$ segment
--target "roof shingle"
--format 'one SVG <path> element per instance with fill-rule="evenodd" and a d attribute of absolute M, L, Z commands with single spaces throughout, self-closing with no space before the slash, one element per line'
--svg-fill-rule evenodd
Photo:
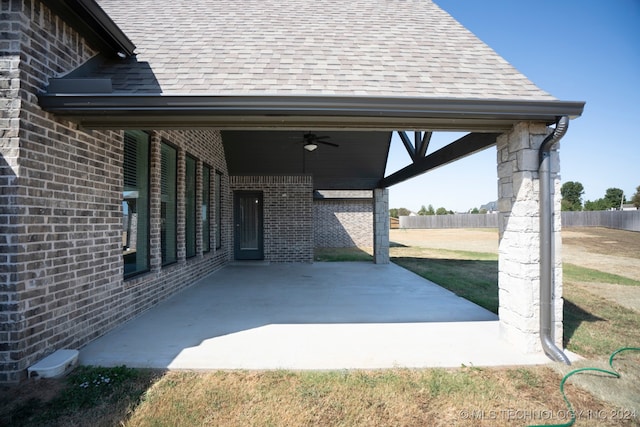
<path fill-rule="evenodd" d="M 137 46 L 137 57 L 125 61 L 105 63 L 93 76 L 112 78 L 115 92 L 209 95 L 341 95 L 540 100 L 556 99 L 539 88 L 430 0 L 250 0 L 97 0 L 100 5 Z"/>

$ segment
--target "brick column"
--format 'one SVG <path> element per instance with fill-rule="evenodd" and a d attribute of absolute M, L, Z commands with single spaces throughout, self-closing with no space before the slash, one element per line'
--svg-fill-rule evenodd
<path fill-rule="evenodd" d="M 538 352 L 542 350 L 539 338 L 540 259 L 538 149 L 549 131 L 544 124 L 523 122 L 516 125 L 511 131 L 500 136 L 497 141 L 499 234 L 499 314 L 502 336 L 526 352 Z M 558 152 L 552 152 L 551 169 L 554 189 L 555 276 L 555 339 L 558 346 L 562 345 L 562 272 L 560 252 L 560 192 Z"/>
<path fill-rule="evenodd" d="M 30 210 L 25 206 L 19 206 L 15 201 L 20 194 L 26 194 L 26 190 L 19 188 L 19 179 L 20 127 L 19 120 L 21 101 L 19 96 L 20 84 L 20 56 L 17 50 L 13 55 L 6 49 L 0 59 L 0 226 L 2 230 L 0 237 L 1 252 L 0 258 L 0 320 L 2 327 L 0 334 L 0 383 L 19 382 L 21 370 L 27 367 L 23 359 L 27 324 L 24 313 L 26 309 L 25 301 L 20 301 L 19 288 L 25 289 L 24 282 L 33 277 L 26 268 L 27 263 L 36 260 L 37 253 L 30 260 L 25 252 L 26 243 L 30 242 L 30 236 L 25 236 L 27 229 L 17 218 L 24 218 Z M 3 41 L 12 39 L 15 46 L 19 45 L 20 33 L 3 33 Z M 16 17 L 14 26 L 7 22 L 7 28 L 18 27 L 19 18 Z M 45 259 L 45 252 L 38 247 L 41 259 Z M 0 5 L 0 13 L 8 13 Z M 9 21 L 12 14 L 5 15 Z"/>
<path fill-rule="evenodd" d="M 373 211 L 374 251 L 374 262 L 377 264 L 389 264 L 389 227 L 390 229 L 389 218 L 388 189 L 375 189 L 374 192 Z"/>
<path fill-rule="evenodd" d="M 150 238 L 149 242 L 150 270 L 156 274 L 160 273 L 162 266 L 161 233 L 161 141 L 161 135 L 156 132 L 152 132 L 150 140 L 150 215 L 149 232 Z"/>

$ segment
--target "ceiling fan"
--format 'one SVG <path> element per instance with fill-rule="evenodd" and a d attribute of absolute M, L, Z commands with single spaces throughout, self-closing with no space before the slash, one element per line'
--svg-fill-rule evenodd
<path fill-rule="evenodd" d="M 303 135 L 303 140 L 301 141 L 304 145 L 303 146 L 304 149 L 310 152 L 314 151 L 318 148 L 318 144 L 323 144 L 335 147 L 339 147 L 339 145 L 325 140 L 330 138 L 330 136 L 318 136 L 310 132 Z"/>

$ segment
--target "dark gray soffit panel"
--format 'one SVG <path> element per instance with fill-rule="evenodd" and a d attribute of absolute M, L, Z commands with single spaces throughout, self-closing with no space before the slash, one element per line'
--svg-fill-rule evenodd
<path fill-rule="evenodd" d="M 338 147 L 320 144 L 314 152 L 308 152 L 303 147 L 303 131 L 222 131 L 222 137 L 228 168 L 230 175 L 289 175 L 312 174 L 315 189 L 334 190 L 338 189 L 345 190 L 373 189 L 384 175 L 391 137 L 391 132 L 360 132 L 352 131 L 328 132 L 311 130 L 317 135 L 330 137 L 326 140 L 340 146 Z"/>

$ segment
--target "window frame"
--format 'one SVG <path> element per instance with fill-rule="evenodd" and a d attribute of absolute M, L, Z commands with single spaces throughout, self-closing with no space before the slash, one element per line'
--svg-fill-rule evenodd
<path fill-rule="evenodd" d="M 217 250 L 222 248 L 222 214 L 223 210 L 222 207 L 223 202 L 222 191 L 223 186 L 222 183 L 223 178 L 223 174 L 220 170 L 215 170 L 215 174 L 214 189 L 215 193 L 214 195 L 215 199 L 216 221 L 216 231 L 215 246 Z"/>
<path fill-rule="evenodd" d="M 186 154 L 185 157 L 185 173 L 184 180 L 185 184 L 184 203 L 184 213 L 185 225 L 184 229 L 185 249 L 185 255 L 186 259 L 192 258 L 197 256 L 197 230 L 198 226 L 197 215 L 197 203 L 198 193 L 197 189 L 198 167 L 198 160 L 193 156 Z M 189 195 L 189 184 L 192 184 L 192 202 L 191 213 L 189 204 L 190 200 Z M 192 162 L 193 168 L 193 176 L 189 177 L 189 162 Z M 192 229 L 190 229 L 189 222 L 190 218 L 192 221 Z M 191 177 L 192 182 L 189 181 Z"/>
<path fill-rule="evenodd" d="M 160 247 L 161 263 L 162 267 L 168 266 L 178 262 L 178 187 L 178 172 L 179 148 L 162 138 L 160 146 L 160 218 Z M 173 150 L 175 156 L 175 160 L 173 165 L 174 169 L 174 177 L 172 185 L 173 193 L 174 222 L 173 226 L 174 232 L 172 236 L 174 249 L 172 254 L 174 258 L 170 259 L 165 251 L 166 235 L 164 236 L 165 242 L 163 242 L 163 232 L 166 233 L 166 224 L 163 225 L 166 219 L 163 213 L 162 199 L 164 196 L 163 180 L 165 175 L 162 167 L 163 161 L 163 147 Z"/>
<path fill-rule="evenodd" d="M 146 164 L 145 171 L 146 179 L 144 183 L 146 187 L 146 207 L 143 211 L 146 215 L 146 223 L 143 229 L 147 238 L 143 241 L 146 247 L 146 254 L 143 259 L 144 263 L 143 268 L 132 271 L 127 274 L 126 269 L 127 263 L 125 262 L 126 252 L 126 247 L 123 241 L 123 279 L 127 280 L 142 274 L 148 273 L 151 269 L 151 173 L 151 159 L 152 155 L 151 142 L 151 138 L 148 133 L 140 130 L 126 130 L 123 134 L 123 153 L 122 174 L 123 178 L 122 197 L 122 204 L 125 204 L 126 181 L 125 177 L 126 135 L 129 134 L 140 144 L 142 138 L 144 138 L 144 142 L 146 146 Z M 138 177 L 138 157 L 136 152 L 136 181 Z M 124 220 L 124 206 L 122 206 L 123 222 Z M 131 239 L 129 234 L 126 239 Z M 128 219 L 130 228 L 130 216 Z M 136 248 L 140 242 L 138 239 Z"/>
<path fill-rule="evenodd" d="M 202 253 L 210 253 L 212 248 L 211 241 L 211 195 L 211 181 L 213 168 L 207 164 L 203 162 L 201 170 L 202 183 L 201 198 L 201 212 L 202 230 L 201 234 L 202 238 Z M 205 185 L 205 171 L 208 171 L 208 185 Z"/>

